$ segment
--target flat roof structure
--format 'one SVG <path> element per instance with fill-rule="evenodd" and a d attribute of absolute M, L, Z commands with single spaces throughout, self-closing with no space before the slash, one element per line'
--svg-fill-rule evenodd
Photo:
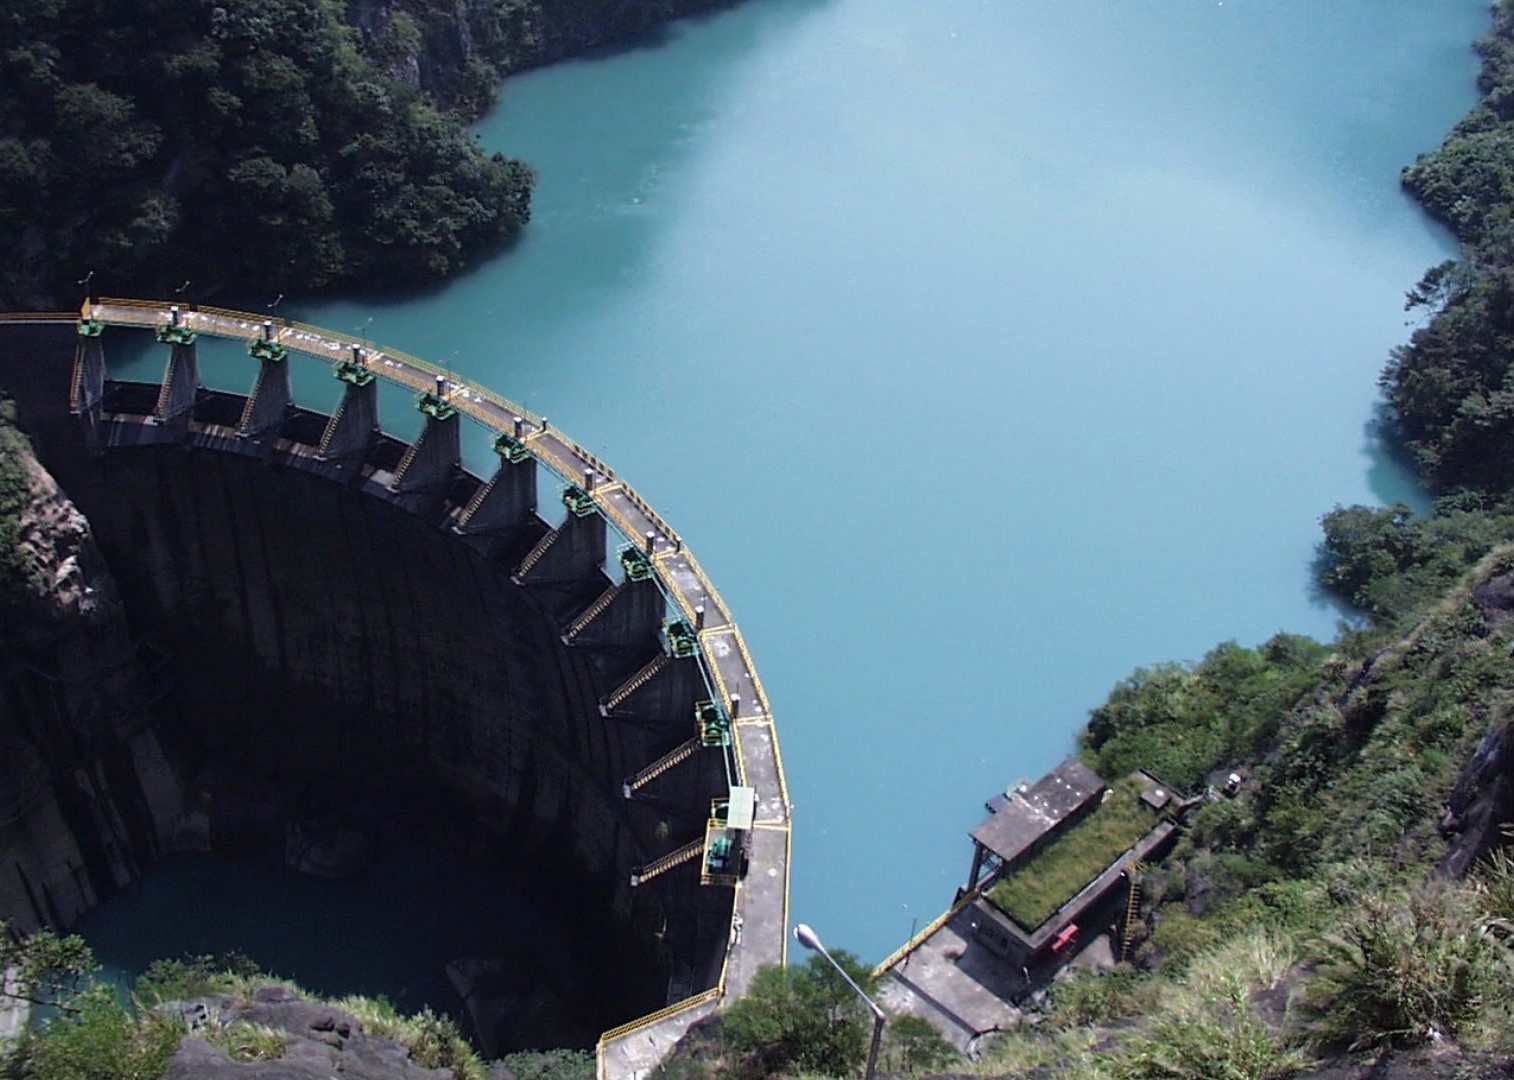
<path fill-rule="evenodd" d="M 977 826 L 970 834 L 975 843 L 998 857 L 1007 867 L 1026 855 L 1052 831 L 1082 810 L 1105 789 L 1105 781 L 1075 758 L 1068 758 L 1036 783 L 1018 789 L 1010 797 L 1006 805 Z"/>
<path fill-rule="evenodd" d="M 743 786 L 734 786 L 729 789 L 729 796 L 727 816 L 727 824 L 729 828 L 737 830 L 751 830 L 755 818 L 756 798 L 754 788 Z"/>

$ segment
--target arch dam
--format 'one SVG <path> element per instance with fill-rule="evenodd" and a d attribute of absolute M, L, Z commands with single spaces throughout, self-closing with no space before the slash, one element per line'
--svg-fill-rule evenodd
<path fill-rule="evenodd" d="M 179 762 L 220 762 L 270 777 L 336 770 L 428 803 L 458 807 L 475 846 L 505 848 L 584 927 L 585 973 L 616 1004 L 595 1014 L 601 1077 L 633 1077 L 656 1063 L 688 1025 L 744 991 L 759 966 L 785 961 L 791 812 L 773 719 L 754 665 L 729 609 L 681 537 L 607 465 L 540 416 L 417 358 L 318 327 L 204 306 L 99 298 L 70 313 L 0 316 L 0 369 L 26 411 L 47 465 L 89 520 L 136 637 L 146 640 L 164 684 L 152 692 L 166 721 L 120 745 L 137 770 L 129 798 L 91 802 L 111 780 L 108 764 L 61 806 L 56 845 L 22 815 L 0 823 L 0 848 L 14 848 L 19 886 L 0 883 L 1 912 L 33 910 L 36 923 L 66 923 L 172 848 L 167 823 L 194 794 Z M 120 329 L 152 334 L 167 354 L 161 382 L 111 381 L 104 343 Z M 196 342 L 209 336 L 245 342 L 250 391 L 245 396 L 205 387 Z M 289 365 L 296 356 L 326 363 L 340 386 L 340 403 L 329 416 L 299 406 L 292 397 Z M 382 434 L 377 391 L 380 380 L 414 391 L 424 425 L 410 443 Z M 467 419 L 487 429 L 498 464 L 490 477 L 462 467 L 460 423 Z M 266 845 L 254 826 L 219 820 L 201 831 L 255 849 Z M 538 513 L 541 484 L 557 486 L 553 513 Z M 89 841 L 90 821 L 109 836 Z"/>

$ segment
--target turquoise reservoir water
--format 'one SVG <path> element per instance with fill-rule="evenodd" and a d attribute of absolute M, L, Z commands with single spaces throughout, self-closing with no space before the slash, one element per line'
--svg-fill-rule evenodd
<path fill-rule="evenodd" d="M 1310 593 L 1307 573 L 1320 515 L 1334 504 L 1413 496 L 1368 434 L 1377 370 L 1405 330 L 1401 295 L 1449 246 L 1396 188 L 1399 167 L 1439 140 L 1474 99 L 1472 40 L 1487 27 L 1485 0 L 754 0 L 717 16 L 681 23 L 647 43 L 514 79 L 478 131 L 484 145 L 528 158 L 540 171 L 533 224 L 513 251 L 422 297 L 303 302 L 287 313 L 412 350 L 526 402 L 611 462 L 684 534 L 738 615 L 778 716 L 795 808 L 792 912 L 834 943 L 876 960 L 948 903 L 968 870 L 968 831 L 989 794 L 1065 755 L 1087 710 L 1137 664 L 1196 658 L 1221 638 L 1254 643 L 1281 629 L 1330 636 L 1339 614 Z M 322 374 L 312 401 L 330 405 L 335 390 Z"/>

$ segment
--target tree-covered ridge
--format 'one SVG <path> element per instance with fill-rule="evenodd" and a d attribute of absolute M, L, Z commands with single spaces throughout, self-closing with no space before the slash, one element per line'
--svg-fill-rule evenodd
<path fill-rule="evenodd" d="M 532 172 L 519 162 L 480 153 L 456 118 L 440 113 L 424 94 L 384 72 L 337 0 L 32 0 L 0 8 L 0 270 L 0 308 L 77 299 L 76 281 L 90 270 L 111 290 L 156 293 L 190 279 L 198 293 L 226 284 L 273 292 L 351 280 L 373 285 L 417 283 L 455 272 L 478 250 L 513 236 L 528 218 Z"/>
<path fill-rule="evenodd" d="M 1462 258 L 1431 269 L 1408 297 L 1408 308 L 1428 308 L 1432 316 L 1392 358 L 1382 379 L 1396 428 L 1432 491 L 1447 492 L 1463 489 L 1505 495 L 1514 483 L 1514 4 L 1501 0 L 1494 9 L 1494 33 L 1477 46 L 1484 62 L 1479 82 L 1483 97 L 1440 147 L 1405 170 L 1404 183 L 1429 212 L 1454 230 L 1463 248 Z"/>
<path fill-rule="evenodd" d="M 225 287 L 261 294 L 355 282 L 374 287 L 416 285 L 458 272 L 480 253 L 512 238 L 529 218 L 532 172 L 520 161 L 481 152 L 461 125 L 491 103 L 503 75 L 643 31 L 672 17 L 713 6 L 722 0 L 150 0 L 27 0 L 0 6 L 0 309 L 69 306 L 81 296 L 76 282 L 93 269 L 96 287 L 118 294 L 162 294 L 191 280 L 191 298 Z"/>

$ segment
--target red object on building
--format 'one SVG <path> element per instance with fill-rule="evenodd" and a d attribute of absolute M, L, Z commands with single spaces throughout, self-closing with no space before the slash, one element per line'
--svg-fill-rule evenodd
<path fill-rule="evenodd" d="M 1076 924 L 1068 924 L 1054 939 L 1051 946 L 1053 952 L 1061 952 L 1071 944 L 1079 929 Z"/>

